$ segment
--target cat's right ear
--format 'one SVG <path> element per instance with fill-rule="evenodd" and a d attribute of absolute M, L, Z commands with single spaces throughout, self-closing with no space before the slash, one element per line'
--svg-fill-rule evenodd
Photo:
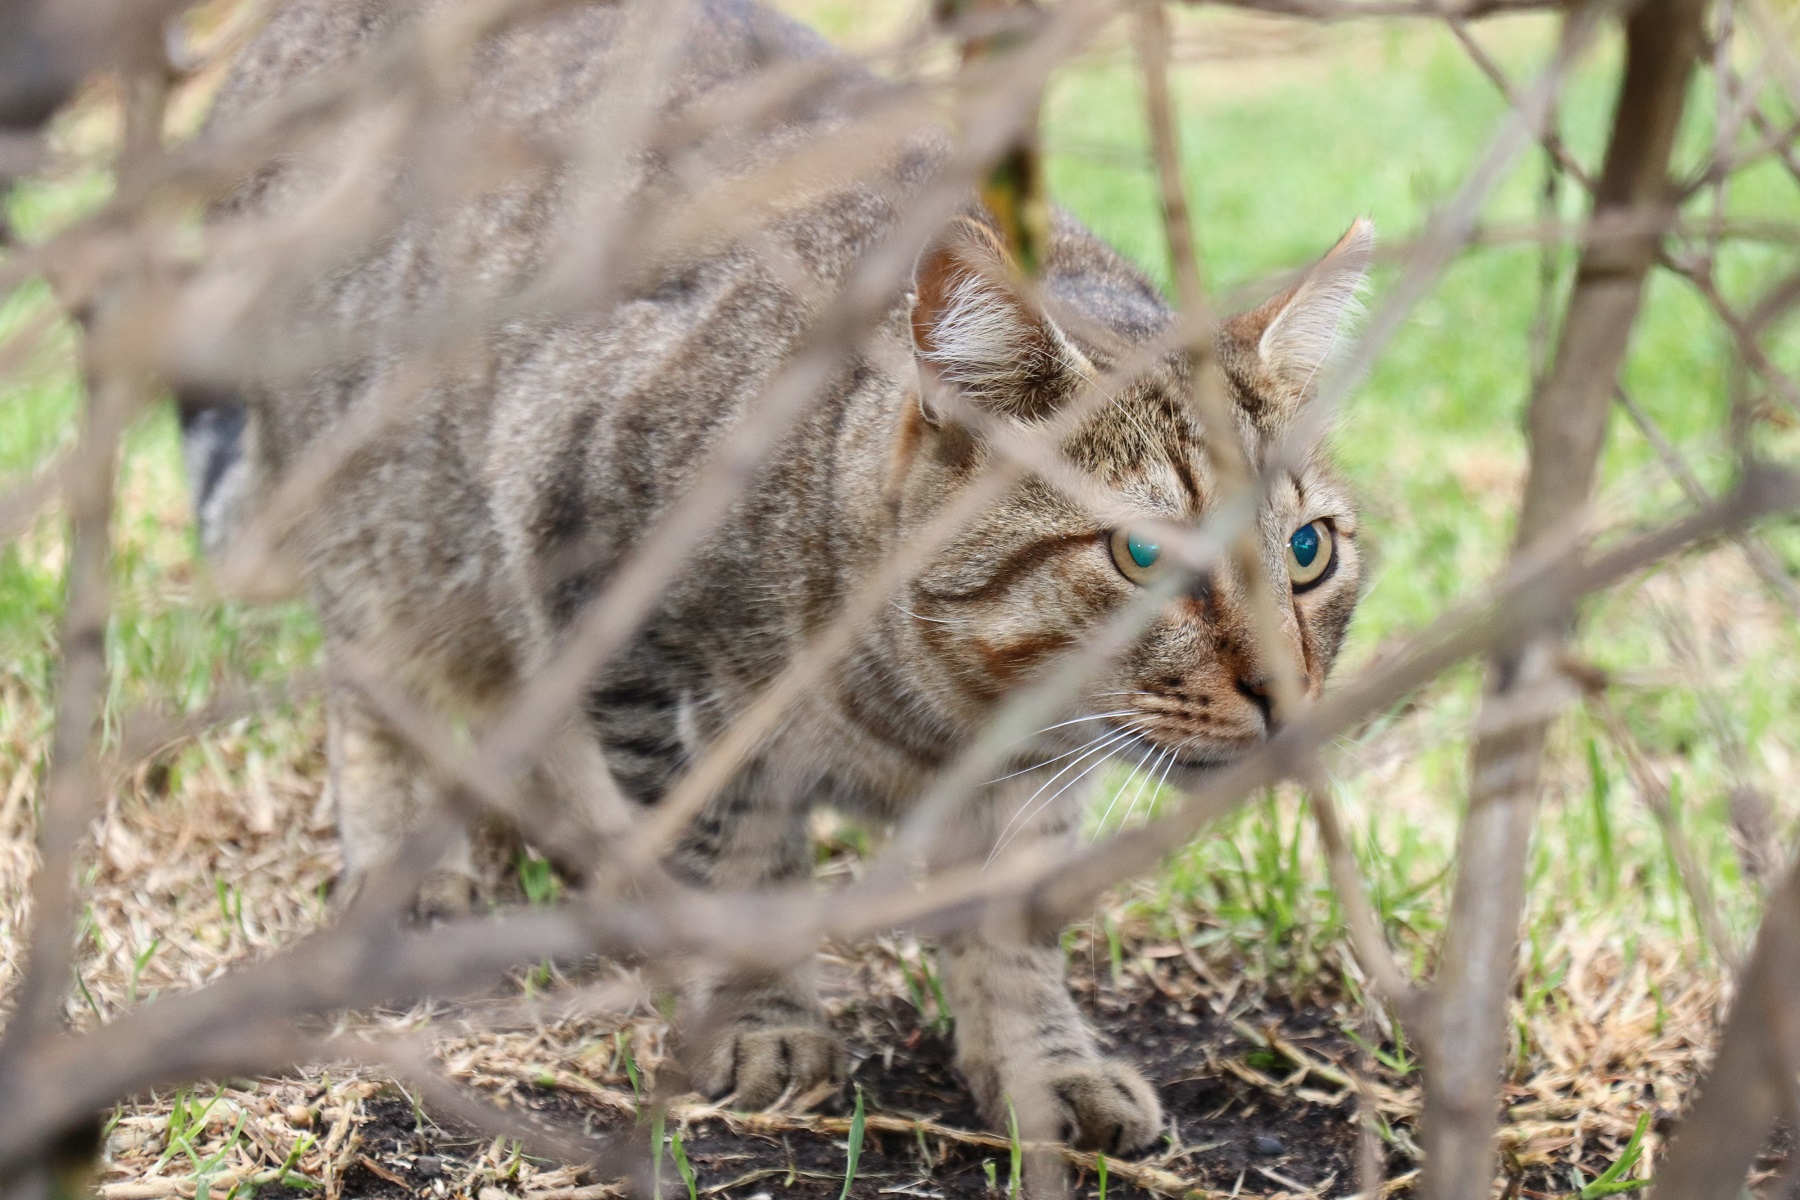
<path fill-rule="evenodd" d="M 911 326 L 919 377 L 922 413 L 929 424 L 939 425 L 953 418 L 960 404 L 971 405 L 987 414 L 1027 419 L 1044 415 L 1072 391 L 1079 378 L 1076 364 L 1080 356 L 1059 329 L 1025 297 L 1017 267 L 989 228 L 970 218 L 960 218 L 921 256 L 915 272 Z"/>

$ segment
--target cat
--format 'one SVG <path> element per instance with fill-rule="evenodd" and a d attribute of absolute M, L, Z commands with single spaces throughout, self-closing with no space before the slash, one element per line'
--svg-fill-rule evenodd
<path fill-rule="evenodd" d="M 335 663 L 370 655 L 434 712 L 480 726 L 555 658 L 571 624 L 695 475 L 942 164 L 924 134 L 863 177 L 834 182 L 749 231 L 661 265 L 598 314 L 520 306 L 486 333 L 440 353 L 429 383 L 344 461 L 284 546 L 297 558 Z M 622 817 L 595 797 L 650 806 L 842 606 L 851 590 L 994 461 L 993 429 L 1039 427 L 1093 379 L 1172 326 L 1172 309 L 1149 279 L 1065 213 L 1054 216 L 1033 287 L 1025 286 L 974 197 L 919 257 L 910 288 L 895 288 L 886 315 L 818 394 L 633 640 L 593 681 L 584 713 L 556 732 L 535 776 L 547 820 L 616 832 Z M 806 812 L 821 801 L 897 821 L 1009 696 L 1167 567 L 1153 531 L 1108 528 L 1046 481 L 1028 476 L 940 550 L 700 816 L 672 861 L 711 887 L 748 888 L 810 879 Z M 569 261 L 582 195 L 572 170 L 526 165 L 446 204 L 426 148 L 389 166 L 399 214 L 377 239 L 321 249 L 298 283 L 242 317 L 252 347 L 336 332 L 352 346 L 325 370 L 241 361 L 178 389 L 203 544 L 222 548 L 295 464 L 354 419 L 359 402 L 404 378 L 405 337 L 468 297 L 516 300 Z M 1165 609 L 1131 648 L 1087 682 L 1072 722 L 1017 746 L 1010 771 L 961 805 L 936 852 L 939 865 L 984 861 L 1006 837 L 1072 837 L 1088 790 L 1068 777 L 1107 755 L 1168 762 L 1182 780 L 1256 746 L 1279 719 L 1240 580 L 1221 565 Z M 1142 1151 L 1161 1136 L 1159 1097 L 1135 1066 L 1107 1055 L 1067 991 L 1059 942 L 974 928 L 939 946 L 959 1068 L 986 1119 L 1003 1129 L 1010 1101 L 1052 1112 L 1073 1145 L 1115 1153 Z M 686 150 L 611 162 L 615 191 L 653 207 L 692 188 L 696 161 L 717 177 L 827 136 L 893 91 L 800 25 L 748 0 L 696 0 L 657 108 L 661 120 L 706 111 L 725 126 Z M 629 5 L 587 2 L 553 8 L 489 39 L 472 60 L 459 138 L 501 128 L 566 147 L 630 107 Z M 1242 448 L 1257 463 L 1292 428 L 1362 283 L 1373 235 L 1363 221 L 1291 289 L 1221 325 L 1215 343 Z M 1256 529 L 1304 693 L 1319 694 L 1359 595 L 1357 510 L 1317 449 L 1272 483 Z M 1191 523 L 1215 498 L 1205 437 L 1188 404 L 1188 357 L 1170 350 L 1066 438 L 1065 453 L 1133 512 Z M 722 1029 L 693 1069 L 699 1087 L 749 1109 L 841 1077 L 841 1053 L 805 971 L 719 981 L 705 1000 Z M 438 795 L 418 753 L 347 683 L 327 699 L 329 772 L 350 886 L 380 869 Z M 292 0 L 247 47 L 215 102 L 210 137 L 417 18 L 433 0 Z M 325 139 L 287 151 L 219 203 L 209 225 L 216 236 L 305 206 L 328 189 L 348 142 Z M 419 900 L 424 910 L 466 911 L 480 882 L 467 838 L 450 849 Z M 800 97 L 773 107 L 750 102 L 756 79 L 798 67 L 814 72 Z"/>

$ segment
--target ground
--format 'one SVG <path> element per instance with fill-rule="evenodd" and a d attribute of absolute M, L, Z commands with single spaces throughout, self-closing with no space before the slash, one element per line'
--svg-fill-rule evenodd
<path fill-rule="evenodd" d="M 1772 864 L 1796 825 L 1787 787 L 1800 746 L 1794 625 L 1729 543 L 1637 579 L 1586 607 L 1577 654 L 1612 674 L 1614 700 L 1649 772 L 1579 706 L 1556 726 L 1533 861 L 1504 1132 L 1512 1194 L 1568 1197 L 1617 1159 L 1642 1120 L 1646 1133 L 1627 1179 L 1650 1178 L 1670 1119 L 1685 1105 L 1728 998 L 1721 961 L 1747 944 Z M 1173 1117 L 1170 1146 L 1135 1164 L 1072 1157 L 1084 1195 L 1132 1191 L 1349 1196 L 1369 1160 L 1400 1190 L 1413 1172 L 1418 1064 L 1364 992 L 1314 838 L 1293 794 L 1267 795 L 1107 900 L 1067 942 L 1077 991 L 1118 1047 L 1151 1069 Z M 1481 153 L 1504 106 L 1443 31 L 1396 24 L 1325 29 L 1203 12 L 1176 22 L 1184 150 L 1209 276 L 1221 294 L 1248 302 L 1260 277 L 1316 256 L 1359 214 L 1403 242 Z M 285 700 L 119 767 L 82 868 L 83 923 L 71 1023 L 84 1026 L 259 958 L 328 920 L 338 859 L 322 789 L 322 720 L 315 699 Z M 1502 563 L 1524 469 L 1520 416 L 1538 354 L 1541 278 L 1564 279 L 1570 258 L 1504 242 L 1463 256 L 1409 321 L 1348 407 L 1334 440 L 1340 467 L 1361 496 L 1374 565 L 1339 676 L 1350 675 L 1493 576 Z M 108 1117 L 100 1194 L 110 1200 L 206 1195 L 577 1197 L 605 1195 L 609 1183 L 532 1158 L 510 1141 L 472 1138 L 393 1070 L 341 1063 L 283 1079 L 218 1081 L 137 1098 Z M 851 1093 L 751 1118 L 668 1096 L 660 1190 L 695 1193 L 838 1195 L 857 1146 L 852 1196 L 1009 1193 L 1014 1149 L 1005 1137 L 973 1132 L 919 946 L 891 941 L 831 949 L 831 1006 L 854 1051 L 864 1115 L 856 1138 Z M 318 634 L 302 606 L 248 607 L 217 598 L 194 544 L 167 406 L 132 431 L 119 510 L 108 739 L 142 709 L 191 714 L 222 688 L 282 683 L 318 664 Z M 644 1177 L 669 1038 L 656 1001 L 631 972 L 601 964 L 546 964 L 497 994 L 453 1008 L 345 1015 L 343 1028 L 399 1037 L 434 1016 L 427 1048 L 452 1076 L 510 1106 L 629 1136 Z M 1405 966 L 1427 977 L 1442 929 L 1478 671 L 1457 671 L 1343 742 L 1332 772 L 1376 907 Z M 52 510 L 0 550 L 0 993 L 17 974 L 51 701 L 64 530 Z M 1160 279 L 1168 275 L 1135 83 L 1116 30 L 1051 89 L 1045 125 L 1052 193 Z M 1726 479 L 1724 340 L 1694 295 L 1666 276 L 1655 281 L 1625 375 L 1634 398 L 1713 486 Z M 0 496 L 72 439 L 80 395 L 67 329 L 0 383 Z M 117 109 L 102 87 L 59 122 L 55 165 L 6 199 L 11 225 L 31 240 L 103 200 Z M 1622 417 L 1611 430 L 1599 516 L 1626 527 L 1668 511 L 1680 495 L 1645 438 Z M 1618 45 L 1609 39 L 1572 83 L 1561 132 L 1591 162 L 1609 114 Z M 1645 793 L 1669 788 L 1678 831 L 1712 879 L 1728 946 L 1708 946 Z M 794 0 L 789 5 L 848 43 L 874 46 L 913 6 Z M 1492 230 L 1580 209 L 1571 189 L 1542 208 L 1543 164 L 1527 158 L 1483 215 Z M 1795 221 L 1800 191 L 1777 163 L 1735 176 L 1728 211 L 1747 220 Z M 1790 247 L 1744 241 L 1720 258 L 1723 286 L 1741 304 L 1794 265 Z M 1541 66 L 1555 30 L 1546 19 L 1483 23 L 1476 33 L 1518 78 Z M 1142 819 L 1168 797 L 1123 774 L 1107 781 L 1093 836 Z M 860 833 L 827 823 L 819 829 L 821 885 L 857 869 Z M 33 286 L 0 303 L 0 336 L 23 326 L 46 302 Z M 1783 571 L 1800 566 L 1800 536 L 1783 524 L 1757 531 Z M 178 96 L 170 133 L 190 131 L 205 102 L 203 87 Z M 1800 330 L 1769 338 L 1778 362 L 1800 367 Z M 1683 139 L 1688 170 L 1707 134 L 1704 103 Z M 542 864 L 524 863 L 522 893 L 550 894 Z"/>
<path fill-rule="evenodd" d="M 860 1090 L 866 1115 L 853 1195 L 975 1196 L 1008 1189 L 1013 1152 L 1006 1136 L 983 1132 L 951 1067 L 947 1023 L 935 997 L 928 955 L 908 938 L 827 952 L 824 987 L 835 1025 L 850 1040 L 851 1089 L 765 1114 L 728 1114 L 691 1096 L 663 1097 L 657 1086 L 671 1068 L 669 1028 L 642 978 L 617 964 L 546 964 L 485 999 L 351 1017 L 346 1030 L 401 1037 L 435 1017 L 432 1054 L 452 1076 L 504 1104 L 578 1129 L 623 1135 L 632 1155 L 620 1169 L 646 1176 L 653 1098 L 671 1099 L 665 1135 L 679 1138 L 698 1192 L 746 1197 L 765 1191 L 827 1198 L 845 1184 L 853 1097 Z M 1109 1194 L 1352 1195 L 1365 1130 L 1390 1188 L 1403 1188 L 1413 1172 L 1417 1073 L 1405 1047 L 1323 971 L 1305 988 L 1295 976 L 1257 981 L 1238 956 L 1201 953 L 1222 924 L 1190 906 L 1148 905 L 1149 884 L 1118 896 L 1067 940 L 1073 988 L 1115 1051 L 1145 1066 L 1170 1111 L 1170 1144 L 1137 1161 L 1108 1163 Z M 341 1063 L 282 1080 L 226 1081 L 141 1098 L 113 1118 L 99 1194 L 106 1200 L 138 1200 L 261 1189 L 356 1197 L 433 1194 L 548 1199 L 606 1194 L 608 1181 L 533 1159 L 507 1140 L 469 1135 L 398 1075 Z M 112 949 L 84 963 L 86 1019 L 170 987 L 211 976 L 234 959 L 256 956 L 322 919 L 336 848 L 305 772 L 265 774 L 261 830 L 231 792 L 194 788 L 195 803 L 174 823 L 166 796 L 132 795 L 101 826 L 90 943 Z M 1720 988 L 1640 949 L 1634 963 L 1599 938 L 1571 947 L 1569 970 L 1531 1026 L 1534 1042 L 1509 1091 L 1508 1151 L 1524 1196 L 1567 1195 L 1570 1163 L 1596 1176 L 1617 1157 L 1641 1112 L 1663 1121 L 1678 1111 L 1704 1059 Z M 819 875 L 826 882 L 856 868 L 852 837 L 822 824 Z M 1098 1193 L 1097 1160 L 1069 1152 L 1086 1195 Z M 161 929 L 167 942 L 134 957 L 133 930 Z M 663 1187 L 677 1196 L 686 1186 L 673 1158 L 665 1161 Z"/>

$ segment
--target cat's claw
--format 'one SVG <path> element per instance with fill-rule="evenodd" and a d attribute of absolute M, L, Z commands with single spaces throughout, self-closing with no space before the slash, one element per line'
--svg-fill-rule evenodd
<path fill-rule="evenodd" d="M 724 1031 L 710 1055 L 698 1090 L 714 1098 L 732 1097 L 732 1107 L 742 1110 L 765 1109 L 788 1093 L 797 1095 L 842 1079 L 842 1049 L 836 1036 L 818 1025 L 795 1024 L 778 1026 L 738 1025 Z"/>
<path fill-rule="evenodd" d="M 1163 1132 L 1163 1112 L 1155 1090 L 1133 1066 L 1117 1060 L 1099 1059 L 1060 1067 L 1046 1081 L 1061 1111 L 1064 1138 L 1077 1149 L 1115 1154 L 1132 1154 L 1148 1149 Z"/>

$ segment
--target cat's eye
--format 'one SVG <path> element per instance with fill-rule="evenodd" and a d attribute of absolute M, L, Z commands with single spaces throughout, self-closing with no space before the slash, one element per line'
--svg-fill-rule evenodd
<path fill-rule="evenodd" d="M 1113 532 L 1110 537 L 1111 554 L 1117 567 L 1126 578 L 1138 584 L 1146 584 L 1161 574 L 1166 565 L 1159 541 L 1142 529 L 1122 528 Z"/>
<path fill-rule="evenodd" d="M 1294 589 L 1298 591 L 1318 582 L 1323 578 L 1332 563 L 1335 549 L 1333 533 L 1329 525 L 1322 521 L 1313 521 L 1291 533 L 1288 543 L 1288 570 Z"/>

